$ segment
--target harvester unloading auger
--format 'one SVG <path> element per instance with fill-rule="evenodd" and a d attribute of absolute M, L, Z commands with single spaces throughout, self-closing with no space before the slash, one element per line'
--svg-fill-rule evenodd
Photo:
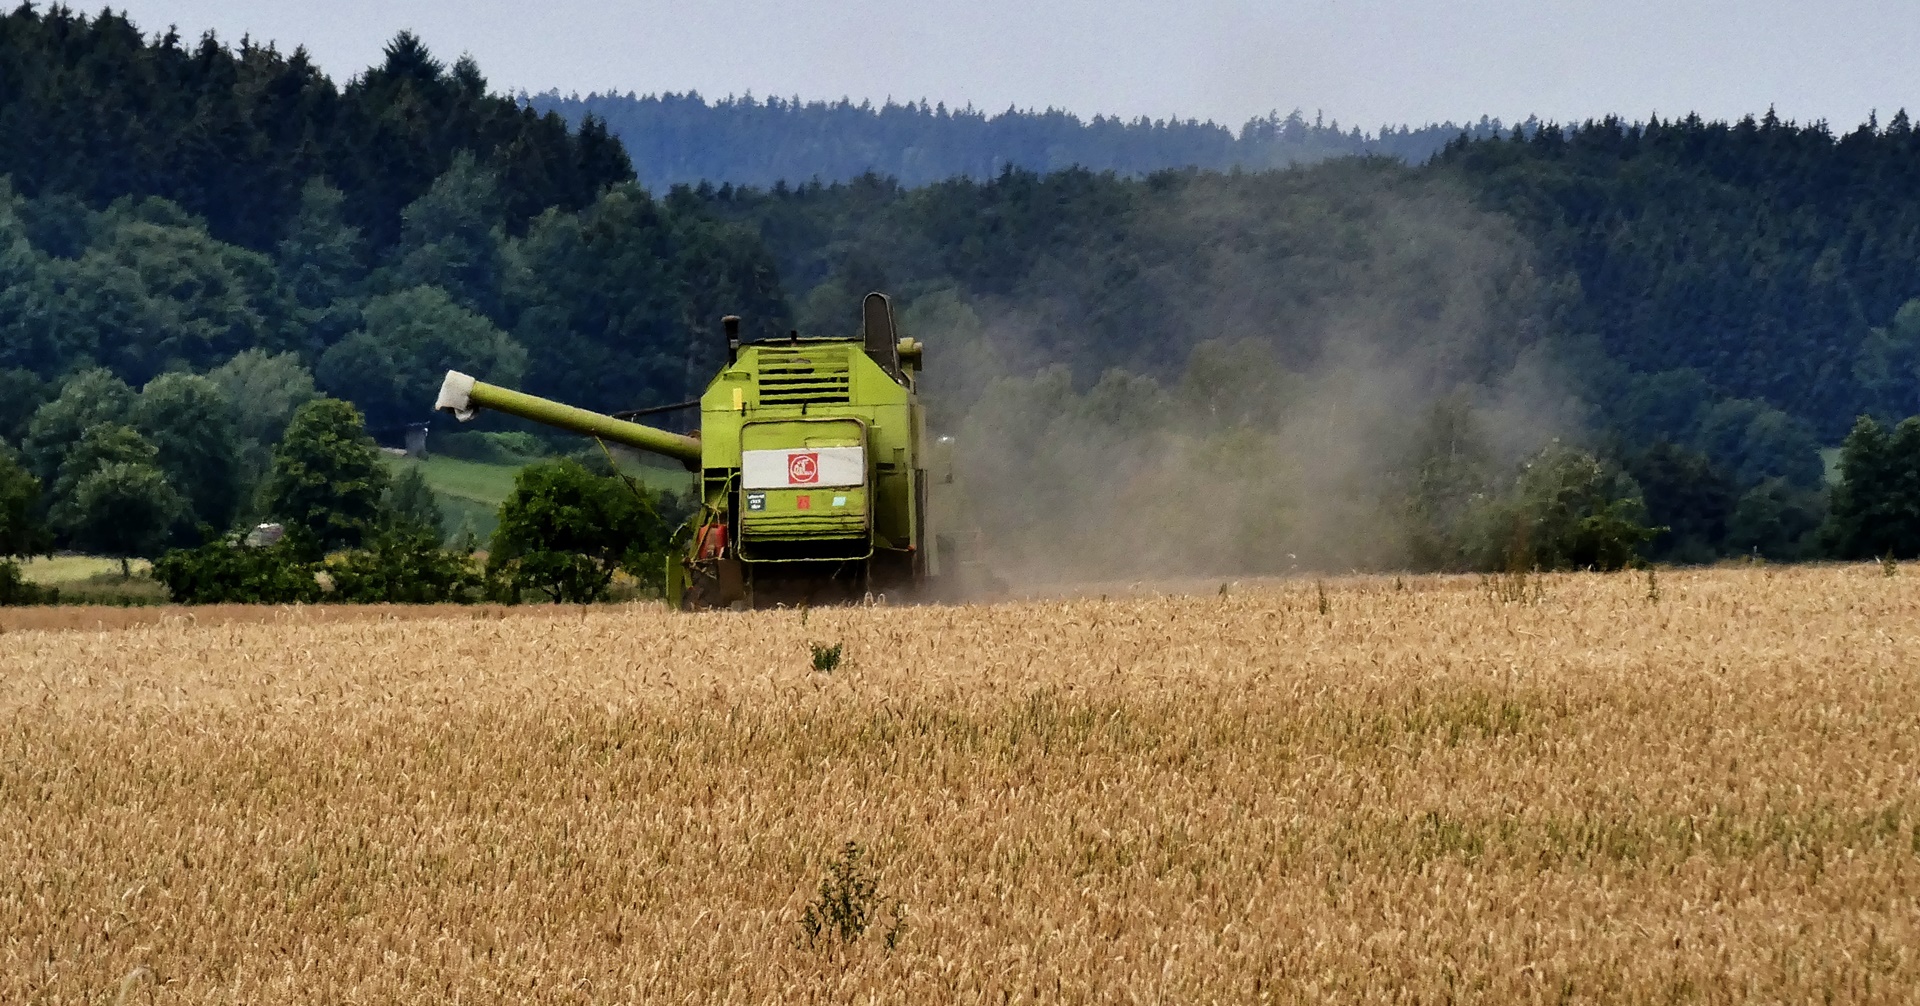
<path fill-rule="evenodd" d="M 694 471 L 703 503 L 686 528 L 686 549 L 667 560 L 667 603 L 687 609 L 843 602 L 883 593 L 898 596 L 952 595 L 985 577 L 973 555 L 973 537 L 951 524 L 953 476 L 949 441 L 929 441 L 915 387 L 923 350 L 916 340 L 898 337 L 889 299 L 875 292 L 863 300 L 861 339 L 795 338 L 742 345 L 736 316 L 723 319 L 729 361 L 699 400 L 701 423 L 698 436 L 681 435 L 491 385 L 449 371 L 435 406 L 464 421 L 483 408 L 673 458 Z"/>

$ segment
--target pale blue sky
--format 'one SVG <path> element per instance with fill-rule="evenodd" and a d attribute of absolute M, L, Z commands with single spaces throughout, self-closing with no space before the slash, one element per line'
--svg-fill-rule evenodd
<path fill-rule="evenodd" d="M 863 0 L 753 0 L 697 3 L 465 0 L 135 0 L 122 6 L 149 33 L 175 23 L 188 37 L 210 27 L 231 40 L 246 32 L 288 48 L 303 43 L 329 73 L 343 79 L 377 60 L 382 43 L 398 30 L 412 28 L 442 57 L 472 53 L 498 89 L 680 91 L 929 100 L 987 108 L 1057 106 L 1083 114 L 1213 117 L 1234 124 L 1272 109 L 1319 109 L 1349 125 L 1412 122 L 1493 114 L 1512 121 L 1532 113 L 1563 120 L 1616 112 L 1636 118 L 1695 110 L 1717 118 L 1776 106 L 1785 117 L 1851 126 L 1877 108 L 1883 119 L 1903 105 L 1920 114 L 1920 0 L 1281 0 L 1265 4 L 1218 0 L 978 0 L 964 4 Z"/>

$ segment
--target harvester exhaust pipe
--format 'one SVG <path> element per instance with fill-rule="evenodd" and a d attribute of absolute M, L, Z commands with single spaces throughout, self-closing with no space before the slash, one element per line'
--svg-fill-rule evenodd
<path fill-rule="evenodd" d="M 897 380 L 901 377 L 897 332 L 889 297 L 874 291 L 864 298 L 862 310 L 864 351 L 891 376 Z"/>
<path fill-rule="evenodd" d="M 728 315 L 722 318 L 722 323 L 727 349 L 727 361 L 730 366 L 737 361 L 738 353 L 741 344 L 740 335 L 741 318 L 736 315 Z"/>

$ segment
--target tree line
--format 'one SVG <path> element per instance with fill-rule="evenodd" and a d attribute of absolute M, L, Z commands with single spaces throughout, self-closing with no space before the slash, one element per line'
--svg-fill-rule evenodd
<path fill-rule="evenodd" d="M 608 410 L 684 399 L 719 359 L 713 320 L 732 310 L 754 318 L 760 335 L 779 331 L 786 313 L 772 265 L 753 235 L 703 215 L 692 201 L 662 202 L 634 184 L 627 156 L 594 120 L 577 127 L 490 92 L 471 60 L 444 66 L 411 34 L 397 35 L 380 63 L 340 88 L 314 70 L 299 50 L 288 57 L 245 41 L 231 49 L 210 35 L 188 48 L 173 33 L 146 39 L 122 16 L 23 6 L 0 18 L 0 369 L 26 370 L 47 383 L 96 365 L 137 386 L 170 371 L 206 372 L 247 349 L 293 354 L 327 393 L 353 400 L 381 430 L 425 418 L 441 370 L 462 366 Z"/>
<path fill-rule="evenodd" d="M 1009 167 L 1043 173 L 1076 167 L 1134 177 L 1172 168 L 1265 170 L 1347 156 L 1383 156 L 1420 164 L 1458 137 L 1501 135 L 1505 124 L 1483 116 L 1476 123 L 1382 126 L 1372 132 L 1296 111 L 1252 118 L 1237 129 L 1211 121 L 1094 115 L 1090 120 L 1060 109 L 987 111 L 920 102 L 813 101 L 748 95 L 709 101 L 697 93 L 563 95 L 551 91 L 523 97 L 530 107 L 559 114 L 575 124 L 599 122 L 623 144 L 642 183 L 657 188 L 708 183 L 769 187 L 782 183 L 846 182 L 871 173 L 915 187 L 963 176 L 987 181 Z"/>
<path fill-rule="evenodd" d="M 610 187 L 579 213 L 547 210 L 514 239 L 500 226 L 501 184 L 476 158 L 463 156 L 403 213 L 401 240 L 378 256 L 342 213 L 346 195 L 324 178 L 306 184 L 299 211 L 270 255 L 218 241 L 201 220 L 159 197 L 120 197 L 99 210 L 55 198 L 27 199 L 0 178 L 0 366 L 52 382 L 76 370 L 98 365 L 137 385 L 167 372 L 208 370 L 249 349 L 293 354 L 328 393 L 355 401 L 382 430 L 427 418 L 441 374 L 448 368 L 471 370 L 607 410 L 685 399 L 720 358 L 714 319 L 729 310 L 751 310 L 757 336 L 772 333 L 786 318 L 772 264 L 752 236 L 691 210 L 665 205 L 628 182 Z"/>
<path fill-rule="evenodd" d="M 598 121 L 582 121 L 576 130 L 556 115 L 542 115 L 508 97 L 492 94 L 477 65 L 467 58 L 447 67 L 410 33 L 400 33 L 386 49 L 384 61 L 340 87 L 320 72 L 301 48 L 287 55 L 245 39 L 230 47 L 208 32 L 195 42 L 170 31 L 150 38 L 111 8 L 91 17 L 57 4 L 41 12 L 27 2 L 0 17 L 0 170 L 27 197 L 60 196 L 96 207 L 124 196 L 162 198 L 203 221 L 214 238 L 260 252 L 271 251 L 298 210 L 308 181 L 324 176 L 345 193 L 341 215 L 378 252 L 400 238 L 402 209 L 419 198 L 464 150 L 502 179 L 502 218 L 516 231 L 548 207 L 581 210 L 606 186 L 633 178 L 629 158 Z"/>
<path fill-rule="evenodd" d="M 1793 415 L 1829 443 L 1844 436 L 1860 413 L 1893 422 L 1916 410 L 1915 338 L 1920 337 L 1920 314 L 1901 312 L 1920 290 L 1920 133 L 1903 110 L 1884 123 L 1874 119 L 1838 134 L 1825 123 L 1795 124 L 1769 114 L 1713 123 L 1696 116 L 1633 123 L 1612 119 L 1450 144 L 1429 170 L 1460 179 L 1479 203 L 1516 221 L 1569 296 L 1558 326 L 1592 380 L 1583 391 L 1601 405 L 1637 416 L 1636 438 L 1692 436 L 1676 400 L 1706 396 L 1758 401 Z"/>

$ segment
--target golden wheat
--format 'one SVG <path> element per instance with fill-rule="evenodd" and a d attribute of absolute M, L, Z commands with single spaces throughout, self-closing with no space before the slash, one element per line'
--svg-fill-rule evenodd
<path fill-rule="evenodd" d="M 1241 586 L 1189 596 L 695 615 L 638 607 L 341 620 L 288 609 L 256 622 L 166 622 L 114 632 L 9 631 L 0 636 L 0 1002 L 302 1003 L 1576 1001 L 1902 1001 L 1920 987 L 1919 580 L 1865 567 L 1663 573 L 1655 599 L 1644 575 L 1552 577 L 1518 594 L 1468 578 L 1388 578 Z M 865 848 L 884 897 L 905 904 L 907 927 L 891 951 L 878 937 L 810 946 L 798 928 L 827 866 L 849 839 Z M 836 672 L 812 671 L 813 642 L 845 644 Z"/>

